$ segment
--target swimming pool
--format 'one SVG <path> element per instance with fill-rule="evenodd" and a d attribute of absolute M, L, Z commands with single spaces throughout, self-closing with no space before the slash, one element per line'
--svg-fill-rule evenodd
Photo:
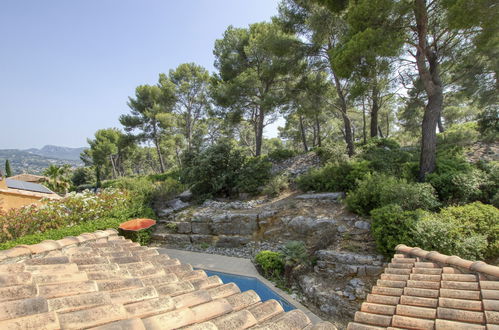
<path fill-rule="evenodd" d="M 215 275 L 219 276 L 223 283 L 228 283 L 233 282 L 239 287 L 242 292 L 250 290 L 254 290 L 260 297 L 262 302 L 267 300 L 274 299 L 280 303 L 283 308 L 286 312 L 297 308 L 287 301 L 255 277 L 242 276 L 238 275 L 208 270 L 204 270 L 209 277 Z"/>

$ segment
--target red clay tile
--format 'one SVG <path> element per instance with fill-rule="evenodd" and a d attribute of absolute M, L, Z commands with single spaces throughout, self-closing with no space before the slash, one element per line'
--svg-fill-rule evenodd
<path fill-rule="evenodd" d="M 361 306 L 360 312 L 361 311 L 362 312 L 376 314 L 389 315 L 393 315 L 395 312 L 395 306 L 390 305 L 378 304 L 366 302 L 364 302 Z"/>
<path fill-rule="evenodd" d="M 400 302 L 400 298 L 395 296 L 391 296 L 372 294 L 368 294 L 366 300 L 367 302 L 379 304 L 392 305 L 396 305 Z"/>
<path fill-rule="evenodd" d="M 434 329 L 435 321 L 433 320 L 415 318 L 404 316 L 398 315 L 394 315 L 393 318 L 392 322 L 392 326 L 407 329 Z"/>
<path fill-rule="evenodd" d="M 453 320 L 462 322 L 466 322 L 482 324 L 485 320 L 484 313 L 482 312 L 478 312 L 461 310 L 449 308 L 437 307 L 437 314 L 438 318 L 442 319 Z"/>
<path fill-rule="evenodd" d="M 459 299 L 445 298 L 441 297 L 440 299 L 439 297 L 439 307 L 450 308 L 466 310 L 477 311 L 482 311 L 482 302 L 478 301 Z"/>
<path fill-rule="evenodd" d="M 446 281 L 442 281 L 441 283 L 441 287 L 445 289 L 466 290 L 479 290 L 479 287 L 478 282 L 466 282 Z"/>
<path fill-rule="evenodd" d="M 392 316 L 381 315 L 362 312 L 356 312 L 355 314 L 354 321 L 360 323 L 364 323 L 369 325 L 382 326 L 386 327 L 391 325 L 392 317 Z"/>
<path fill-rule="evenodd" d="M 420 307 L 405 305 L 400 305 L 400 304 L 396 306 L 396 314 L 399 315 L 417 318 L 431 319 L 435 319 L 436 317 L 436 309 L 432 308 Z"/>
<path fill-rule="evenodd" d="M 436 308 L 438 304 L 438 300 L 434 298 L 426 298 L 422 297 L 410 296 L 403 295 L 400 299 L 400 304 L 414 306 L 423 307 L 427 307 Z"/>
<path fill-rule="evenodd" d="M 475 324 L 452 321 L 447 320 L 437 319 L 435 323 L 435 329 L 438 330 L 485 330 L 488 329 L 484 326 Z"/>

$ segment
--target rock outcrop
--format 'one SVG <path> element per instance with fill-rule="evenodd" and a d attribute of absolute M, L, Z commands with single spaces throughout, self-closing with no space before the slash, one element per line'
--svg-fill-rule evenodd
<path fill-rule="evenodd" d="M 375 279 L 383 270 L 384 258 L 375 252 L 375 245 L 370 234 L 370 221 L 347 211 L 340 200 L 345 196 L 341 193 L 312 193 L 308 194 L 293 194 L 273 200 L 229 201 L 208 201 L 198 207 L 190 206 L 175 212 L 165 213 L 158 225 L 153 237 L 156 243 L 173 247 L 216 253 L 233 252 L 229 255 L 248 257 L 259 251 L 258 246 L 278 250 L 286 241 L 297 240 L 305 242 L 315 263 L 313 269 L 297 272 L 294 278 L 295 288 L 299 291 L 302 302 L 325 319 L 349 321 L 372 286 Z"/>

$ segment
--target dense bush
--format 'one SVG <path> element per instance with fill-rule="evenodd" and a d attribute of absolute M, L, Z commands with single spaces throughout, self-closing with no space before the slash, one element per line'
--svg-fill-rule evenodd
<path fill-rule="evenodd" d="M 346 149 L 346 145 L 339 143 L 341 144 L 332 144 L 320 147 L 315 148 L 314 151 L 320 159 L 323 164 L 330 163 L 336 163 L 345 162 L 349 159 L 345 151 Z"/>
<path fill-rule="evenodd" d="M 256 193 L 261 185 L 263 187 L 270 178 L 270 174 L 271 164 L 263 157 L 248 157 L 243 149 L 239 147 L 232 141 L 228 140 L 224 140 L 210 147 L 199 154 L 187 160 L 182 175 L 183 181 L 191 186 L 191 192 L 200 198 L 207 198 L 215 196 L 234 196 L 240 192 Z"/>
<path fill-rule="evenodd" d="M 490 107 L 484 110 L 478 117 L 478 129 L 482 136 L 483 140 L 488 141 L 495 142 L 499 140 L 499 109 L 496 105 L 495 107 Z"/>
<path fill-rule="evenodd" d="M 436 209 L 439 205 L 434 189 L 429 183 L 418 183 L 408 182 L 404 179 L 400 179 L 382 174 L 369 175 L 359 182 L 356 189 L 347 194 L 346 202 L 350 210 L 359 214 L 365 215 L 369 215 L 371 210 L 385 206 L 389 204 L 397 204 L 404 210 L 414 210 L 418 209 L 431 210 Z"/>
<path fill-rule="evenodd" d="M 298 154 L 295 150 L 282 148 L 278 148 L 268 153 L 268 159 L 273 162 L 280 162 L 293 157 L 297 155 Z"/>
<path fill-rule="evenodd" d="M 487 240 L 483 235 L 475 234 L 464 236 L 460 235 L 456 230 L 455 224 L 444 221 L 436 215 L 428 215 L 416 223 L 412 231 L 413 239 L 411 245 L 417 246 L 429 251 L 435 250 L 441 253 L 449 255 L 457 255 L 463 258 L 476 260 L 484 258 L 483 252 L 487 247 Z"/>
<path fill-rule="evenodd" d="M 417 164 L 417 154 L 414 149 L 410 151 L 401 148 L 397 142 L 391 139 L 383 139 L 375 138 L 368 141 L 369 142 L 359 148 L 359 152 L 358 159 L 368 161 L 369 167 L 371 170 L 396 176 L 401 178 L 405 173 L 400 169 L 409 165 L 410 164 Z"/>
<path fill-rule="evenodd" d="M 166 177 L 164 181 L 156 183 L 155 189 L 151 192 L 150 197 L 151 202 L 154 206 L 154 203 L 164 201 L 170 200 L 181 193 L 185 190 L 185 186 L 178 181 L 170 177 Z"/>
<path fill-rule="evenodd" d="M 289 188 L 289 178 L 285 175 L 284 176 L 283 174 L 272 177 L 269 181 L 264 187 L 262 193 L 267 196 L 272 197 L 278 196 L 281 192 Z"/>
<path fill-rule="evenodd" d="M 477 128 L 477 122 L 468 122 L 461 124 L 453 125 L 444 132 L 437 135 L 438 146 L 440 149 L 445 148 L 449 148 L 458 146 L 463 147 L 472 144 L 477 141 L 478 141 L 480 134 Z"/>
<path fill-rule="evenodd" d="M 371 211 L 373 221 L 372 226 L 372 233 L 376 240 L 378 250 L 387 255 L 392 254 L 396 245 L 402 243 L 413 246 L 417 246 L 426 250 L 435 250 L 448 255 L 457 255 L 463 258 L 474 259 L 493 258 L 499 256 L 499 210 L 493 206 L 477 202 L 462 206 L 456 206 L 444 208 L 438 213 L 427 212 L 422 210 L 410 211 L 404 211 L 399 205 L 391 204 Z"/>
<path fill-rule="evenodd" d="M 475 202 L 462 206 L 454 206 L 445 208 L 439 213 L 439 217 L 442 221 L 450 223 L 455 223 L 458 230 L 464 238 L 465 237 L 475 234 L 483 235 L 486 237 L 488 244 L 488 248 L 484 255 L 489 257 L 495 254 L 499 254 L 499 210 L 493 206 L 484 204 L 480 202 Z"/>
<path fill-rule="evenodd" d="M 88 167 L 80 167 L 75 169 L 72 173 L 71 179 L 73 186 L 77 187 L 83 185 L 94 184 L 96 180 L 95 176 L 95 172 L 92 168 Z"/>
<path fill-rule="evenodd" d="M 163 200 L 169 200 L 183 191 L 185 186 L 171 176 L 160 177 L 163 181 L 156 181 L 157 177 L 146 176 L 142 177 L 126 177 L 114 180 L 110 180 L 103 182 L 103 187 L 111 187 L 128 191 L 133 197 L 133 207 L 137 209 L 137 213 L 149 215 L 147 217 L 154 217 L 154 213 L 151 208 L 154 204 L 156 202 Z"/>
<path fill-rule="evenodd" d="M 0 226 L 3 230 L 0 233 L 0 242 L 4 242 L 24 236 L 38 233 L 53 229 L 58 229 L 92 221 L 102 218 L 111 218 L 120 219 L 121 222 L 125 221 L 132 217 L 150 215 L 150 214 L 139 213 L 143 211 L 142 207 L 137 205 L 132 194 L 126 191 L 114 189 L 106 189 L 96 194 L 87 191 L 83 193 L 71 193 L 62 200 L 52 200 L 46 201 L 45 205 L 38 207 L 33 205 L 5 211 L 0 211 Z"/>
<path fill-rule="evenodd" d="M 252 157 L 246 159 L 236 178 L 236 186 L 237 192 L 243 192 L 247 193 L 254 194 L 258 193 L 260 188 L 262 188 L 271 178 L 271 170 L 272 164 L 268 161 L 266 157 Z"/>
<path fill-rule="evenodd" d="M 282 252 L 286 268 L 287 267 L 294 267 L 300 265 L 310 265 L 310 257 L 306 247 L 304 243 L 300 241 L 288 241 L 284 246 Z"/>
<path fill-rule="evenodd" d="M 260 251 L 255 257 L 255 262 L 262 270 L 265 276 L 269 278 L 273 278 L 280 277 L 284 270 L 284 261 L 283 254 L 278 252 L 270 251 Z"/>
<path fill-rule="evenodd" d="M 389 255 L 393 254 L 395 246 L 399 244 L 406 244 L 410 245 L 412 242 L 411 237 L 413 229 L 418 219 L 422 215 L 421 211 L 404 211 L 398 204 L 391 204 L 375 209 L 371 211 L 372 221 L 372 234 L 376 241 L 376 245 L 379 251 L 385 255 Z"/>
<path fill-rule="evenodd" d="M 65 227 L 57 229 L 52 229 L 39 233 L 22 236 L 22 237 L 1 243 L 0 244 L 0 250 L 8 249 L 23 244 L 30 245 L 39 243 L 45 240 L 57 240 L 69 236 L 76 236 L 85 233 L 93 232 L 99 230 L 103 230 L 111 228 L 118 229 L 118 227 L 123 221 L 123 219 L 109 218 L 103 218 L 85 222 L 69 227 Z"/>
<path fill-rule="evenodd" d="M 435 188 L 441 201 L 448 205 L 453 204 L 464 204 L 472 201 L 481 200 L 488 197 L 483 194 L 482 189 L 489 184 L 489 177 L 486 173 L 467 162 L 461 154 L 449 153 L 441 153 L 437 159 L 437 166 L 435 171 L 427 176 L 426 180 Z"/>
<path fill-rule="evenodd" d="M 363 161 L 358 162 L 354 161 L 349 162 L 331 163 L 319 169 L 313 169 L 297 178 L 297 186 L 303 191 L 349 191 L 355 188 L 358 181 L 364 178 L 370 171 L 369 167 L 367 162 Z"/>

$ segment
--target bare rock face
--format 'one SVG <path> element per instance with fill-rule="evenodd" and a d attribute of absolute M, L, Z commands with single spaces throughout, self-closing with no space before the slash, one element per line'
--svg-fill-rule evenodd
<path fill-rule="evenodd" d="M 370 233 L 371 225 L 370 220 L 348 212 L 341 201 L 344 196 L 340 193 L 315 193 L 311 194 L 297 194 L 273 200 L 223 201 L 208 201 L 197 207 L 191 206 L 166 215 L 160 222 L 153 237 L 156 242 L 171 247 L 178 247 L 190 250 L 216 253 L 248 258 L 263 250 L 279 251 L 287 241 L 297 240 L 305 243 L 315 263 L 313 268 L 305 268 L 294 275 L 294 284 L 301 293 L 302 303 L 325 319 L 350 321 L 354 312 L 358 309 L 377 277 L 383 271 L 384 259 L 374 251 L 375 245 Z"/>
<path fill-rule="evenodd" d="M 315 152 L 309 152 L 309 153 L 296 156 L 272 165 L 272 174 L 276 174 L 281 173 L 285 174 L 291 177 L 296 177 L 300 175 L 305 173 L 311 169 L 320 166 L 320 159 Z"/>
<path fill-rule="evenodd" d="M 180 198 L 175 198 L 164 203 L 164 205 L 162 208 L 158 208 L 157 212 L 158 216 L 162 217 L 166 217 L 180 210 L 187 208 L 190 204 L 181 200 Z"/>
<path fill-rule="evenodd" d="M 495 142 L 487 143 L 481 142 L 477 142 L 470 146 L 468 151 L 466 155 L 468 160 L 469 161 L 474 163 L 479 161 L 483 161 L 487 162 L 492 161 L 499 161 L 499 143 Z"/>

